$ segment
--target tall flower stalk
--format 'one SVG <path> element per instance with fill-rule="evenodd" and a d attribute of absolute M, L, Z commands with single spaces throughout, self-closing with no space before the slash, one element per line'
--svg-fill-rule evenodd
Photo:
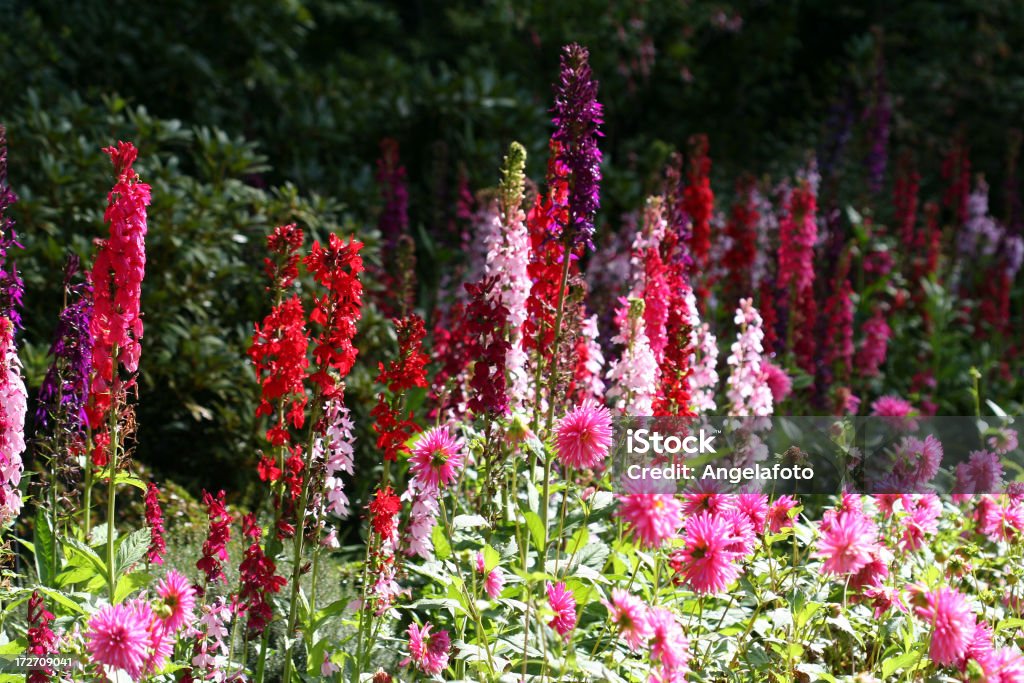
<path fill-rule="evenodd" d="M 142 347 L 141 288 L 146 266 L 145 239 L 147 231 L 147 207 L 151 200 L 149 185 L 141 182 L 133 168 L 138 152 L 132 143 L 119 142 L 117 146 L 103 149 L 115 167 L 116 181 L 108 196 L 108 204 L 103 218 L 109 227 L 109 237 L 101 241 L 91 274 L 94 291 L 94 306 L 90 322 L 93 369 L 86 413 L 93 438 L 92 463 L 87 462 L 86 503 L 93 467 L 106 470 L 101 474 L 107 478 L 107 521 L 106 558 L 110 601 L 114 602 L 118 576 L 115 564 L 115 541 L 116 479 L 128 426 L 132 421 L 127 412 L 127 391 L 135 384 Z M 84 514 L 85 534 L 89 533 L 90 510 L 87 504 Z M 127 373 L 129 379 L 122 379 L 121 368 Z"/>

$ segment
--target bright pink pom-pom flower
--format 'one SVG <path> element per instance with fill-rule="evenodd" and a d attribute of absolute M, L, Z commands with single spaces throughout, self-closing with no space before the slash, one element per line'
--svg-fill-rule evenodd
<path fill-rule="evenodd" d="M 682 505 L 672 494 L 662 493 L 637 493 L 618 496 L 619 504 L 618 516 L 625 520 L 641 545 L 650 548 L 659 547 L 669 538 L 675 535 L 682 523 Z"/>
<path fill-rule="evenodd" d="M 909 402 L 897 396 L 887 395 L 879 398 L 871 404 L 871 415 L 877 417 L 885 417 L 890 424 L 896 429 L 912 432 L 916 430 L 918 426 L 916 419 L 917 412 Z"/>
<path fill-rule="evenodd" d="M 633 651 L 637 651 L 643 643 L 651 637 L 652 631 L 647 616 L 647 606 L 637 597 L 624 590 L 616 588 L 612 592 L 611 601 L 603 603 L 609 612 L 612 623 L 617 626 L 620 637 Z"/>
<path fill-rule="evenodd" d="M 823 525 L 815 556 L 826 558 L 822 570 L 832 574 L 846 574 L 855 573 L 871 561 L 873 551 L 877 543 L 877 529 L 872 521 L 857 510 L 846 510 L 836 515 L 828 525 Z"/>
<path fill-rule="evenodd" d="M 587 398 L 581 405 L 574 408 L 561 420 L 556 428 L 556 438 L 558 457 L 565 466 L 578 469 L 595 468 L 604 461 L 612 442 L 611 412 L 606 408 Z"/>
<path fill-rule="evenodd" d="M 660 680 L 667 681 L 684 681 L 687 671 L 690 657 L 689 644 L 678 621 L 672 612 L 662 607 L 654 607 L 649 610 L 648 618 L 652 634 L 650 644 L 651 661 L 661 665 Z"/>
<path fill-rule="evenodd" d="M 576 611 L 576 601 L 571 591 L 567 590 L 565 582 L 561 582 L 554 584 L 547 582 L 546 587 L 549 605 L 556 614 L 548 624 L 567 640 L 570 633 L 575 627 L 577 618 Z"/>
<path fill-rule="evenodd" d="M 421 628 L 414 624 L 410 624 L 407 632 L 409 637 L 409 648 L 412 662 L 422 672 L 428 675 L 438 675 L 448 666 L 450 643 L 448 631 L 442 630 L 432 634 L 432 625 L 428 622 Z"/>
<path fill-rule="evenodd" d="M 790 512 L 797 507 L 797 503 L 795 499 L 787 495 L 783 495 L 774 501 L 769 509 L 768 520 L 768 527 L 771 533 L 779 533 L 782 529 L 792 527 L 794 522 L 790 516 Z"/>
<path fill-rule="evenodd" d="M 739 554 L 729 549 L 735 541 L 732 524 L 723 517 L 705 512 L 688 520 L 686 524 L 685 538 L 686 546 L 674 555 L 673 566 L 677 566 L 681 578 L 686 581 L 695 592 L 703 594 L 722 591 L 737 578 L 740 569 L 733 563 Z"/>
<path fill-rule="evenodd" d="M 125 604 L 104 606 L 89 619 L 86 635 L 86 647 L 96 663 L 126 671 L 134 680 L 140 676 L 147 657 L 150 640 L 149 623 L 140 612 Z"/>
<path fill-rule="evenodd" d="M 411 472 L 422 490 L 438 490 L 441 486 L 446 486 L 455 480 L 458 471 L 464 464 L 464 442 L 454 436 L 445 424 L 431 429 L 423 434 L 414 446 L 411 458 Z"/>
<path fill-rule="evenodd" d="M 184 626 L 191 626 L 194 619 L 194 613 L 196 590 L 183 575 L 174 570 L 170 570 L 157 584 L 156 591 L 162 603 L 161 609 L 156 610 L 166 629 L 175 632 Z"/>
<path fill-rule="evenodd" d="M 792 381 L 788 374 L 780 367 L 768 361 L 763 361 L 761 365 L 761 371 L 764 381 L 771 392 L 774 404 L 781 404 L 792 392 Z"/>
<path fill-rule="evenodd" d="M 486 573 L 484 585 L 485 591 L 491 599 L 495 599 L 500 596 L 504 586 L 505 578 L 503 573 L 500 567 L 494 567 L 491 571 Z M 485 558 L 483 553 L 478 553 L 476 559 L 476 568 L 478 573 L 485 574 L 486 566 Z"/>
<path fill-rule="evenodd" d="M 1024 658 L 1021 653 L 1010 648 L 1001 648 L 979 658 L 978 662 L 983 670 L 985 683 L 1024 683 Z"/>
<path fill-rule="evenodd" d="M 965 656 L 974 638 L 976 619 L 965 597 L 954 589 L 946 587 L 924 594 L 922 603 L 915 607 L 915 614 L 929 625 L 932 632 L 929 653 L 932 660 L 938 665 L 951 666 L 960 662 Z"/>

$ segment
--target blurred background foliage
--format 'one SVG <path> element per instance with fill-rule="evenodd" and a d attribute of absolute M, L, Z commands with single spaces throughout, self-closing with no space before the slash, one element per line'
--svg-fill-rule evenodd
<path fill-rule="evenodd" d="M 60 268 L 69 248 L 89 259 L 92 239 L 103 234 L 102 209 L 113 175 L 99 148 L 120 138 L 134 141 L 140 149 L 139 172 L 153 187 L 144 305 L 146 329 L 140 408 L 139 456 L 158 471 L 186 482 L 242 490 L 251 477 L 261 434 L 253 419 L 255 386 L 245 354 L 254 321 L 266 314 L 262 277 L 263 237 L 271 226 L 295 220 L 321 239 L 328 231 L 355 232 L 373 245 L 380 200 L 373 178 L 381 138 L 396 138 L 409 173 L 411 232 L 432 257 L 418 261 L 424 293 L 435 287 L 451 254 L 433 252 L 435 244 L 454 243 L 456 195 L 462 177 L 474 189 L 494 184 L 502 152 L 514 138 L 528 147 L 530 176 L 543 178 L 551 96 L 560 45 L 575 40 L 589 46 L 606 113 L 602 229 L 615 230 L 622 212 L 640 206 L 644 195 L 657 188 L 666 159 L 694 133 L 709 133 L 720 209 L 740 172 L 785 176 L 814 152 L 846 146 L 830 163 L 841 184 L 833 201 L 890 207 L 888 190 L 873 198 L 864 181 L 868 109 L 881 55 L 893 107 L 890 173 L 898 151 L 911 150 L 923 172 L 923 195 L 940 193 L 939 160 L 956 135 L 969 142 L 974 170 L 1002 180 L 1024 96 L 1024 3 L 1008 0 L 911 0 L 903 3 L 820 0 L 708 2 L 533 1 L 373 2 L 366 0 L 182 0 L 149 4 L 119 0 L 0 0 L 0 120 L 8 125 L 12 182 L 21 199 L 14 209 L 25 251 L 17 257 L 27 285 L 23 355 L 31 389 L 38 387 L 60 301 Z M 370 310 L 361 341 L 365 358 L 351 384 L 355 392 L 371 393 L 375 358 L 391 352 L 382 318 Z M 1006 187 L 992 181 L 996 210 Z"/>

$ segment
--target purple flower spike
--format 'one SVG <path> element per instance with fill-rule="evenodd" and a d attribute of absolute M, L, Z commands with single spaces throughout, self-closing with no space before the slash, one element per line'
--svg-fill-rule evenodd
<path fill-rule="evenodd" d="M 602 135 L 598 127 L 603 121 L 602 106 L 597 100 L 598 83 L 592 78 L 592 72 L 588 62 L 589 54 L 587 49 L 575 43 L 563 48 L 559 83 L 556 90 L 553 122 L 557 129 L 551 138 L 560 144 L 560 160 L 571 174 L 568 204 L 568 229 L 574 246 L 583 245 L 593 251 L 594 216 L 600 205 L 599 187 L 601 178 L 600 166 L 602 157 L 596 139 Z"/>
<path fill-rule="evenodd" d="M 92 365 L 92 342 L 90 331 L 93 308 L 91 284 L 87 281 L 77 284 L 71 283 L 79 267 L 78 258 L 72 254 L 69 258 L 65 271 L 64 285 L 69 303 L 60 314 L 50 354 L 54 359 L 40 387 L 36 417 L 41 427 L 49 426 L 51 416 L 63 415 L 64 427 L 73 434 L 84 431 L 86 420 L 85 408 L 89 393 L 89 377 Z"/>

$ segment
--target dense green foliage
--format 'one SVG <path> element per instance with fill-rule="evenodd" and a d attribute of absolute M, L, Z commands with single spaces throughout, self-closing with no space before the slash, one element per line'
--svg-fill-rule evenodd
<path fill-rule="evenodd" d="M 826 121 L 834 103 L 852 103 L 854 130 L 841 165 L 860 177 L 867 146 L 863 119 L 880 47 L 894 101 L 892 150 L 911 149 L 932 169 L 955 133 L 970 142 L 974 167 L 992 177 L 995 213 L 1000 213 L 1009 129 L 1019 123 L 1024 95 L 1024 4 L 1006 1 L 869 3 L 816 0 L 786 3 L 593 2 L 377 3 L 358 0 L 186 0 L 174 3 L 9 1 L 0 3 L 0 118 L 9 128 L 12 183 L 22 198 L 14 210 L 27 252 L 18 259 L 27 283 L 25 357 L 30 388 L 37 387 L 44 371 L 46 343 L 60 305 L 58 272 L 67 244 L 85 256 L 100 230 L 103 194 L 110 184 L 109 164 L 96 150 L 118 138 L 131 139 L 141 148 L 139 170 L 154 187 L 143 307 L 147 324 L 139 453 L 155 467 L 233 485 L 255 458 L 254 385 L 244 354 L 253 322 L 265 313 L 260 268 L 263 236 L 273 224 L 296 220 L 317 234 L 340 226 L 371 240 L 379 205 L 372 172 L 381 137 L 398 138 L 411 185 L 411 223 L 421 247 L 448 242 L 460 174 L 475 188 L 493 184 L 500 153 L 513 138 L 528 146 L 531 177 L 543 176 L 551 81 L 560 45 L 573 39 L 589 45 L 607 113 L 602 221 L 607 231 L 655 185 L 668 154 L 696 131 L 709 133 L 716 177 L 735 178 L 740 169 L 783 174 L 836 133 Z M 436 285 L 443 256 L 419 260 L 423 288 Z M 937 196 L 939 177 L 924 176 L 925 195 Z M 370 351 L 380 342 L 371 330 L 361 342 Z M 843 192 L 864 192 L 848 181 Z"/>

